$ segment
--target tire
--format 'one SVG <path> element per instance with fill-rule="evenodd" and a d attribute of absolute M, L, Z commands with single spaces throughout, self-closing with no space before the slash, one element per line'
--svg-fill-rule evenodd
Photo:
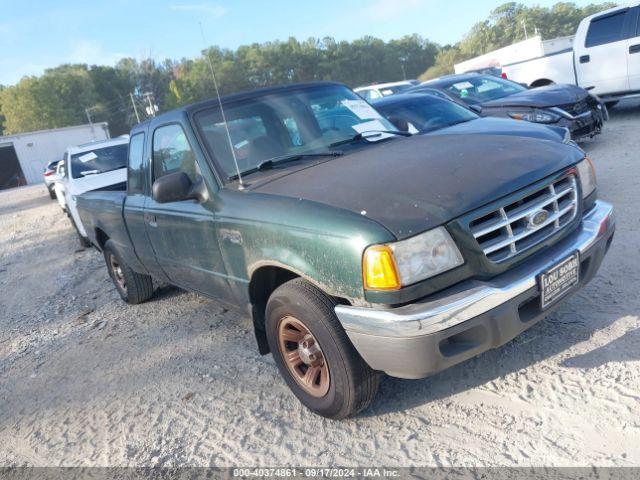
<path fill-rule="evenodd" d="M 613 108 L 620 102 L 618 101 L 608 101 L 604 103 L 607 109 L 609 109 Z"/>
<path fill-rule="evenodd" d="M 56 199 L 56 195 L 55 190 L 54 188 L 48 188 L 48 192 L 51 199 Z"/>
<path fill-rule="evenodd" d="M 115 248 L 113 241 L 109 240 L 104 245 L 103 252 L 108 272 L 120 296 L 126 303 L 133 304 L 141 303 L 152 297 L 153 293 L 153 287 L 152 278 L 148 275 L 138 273 L 132 270 L 122 259 Z"/>
<path fill-rule="evenodd" d="M 69 213 L 68 216 L 73 227 L 76 232 L 80 244 L 82 248 L 87 248 L 91 247 L 91 243 L 89 239 L 81 234 L 73 218 Z"/>
<path fill-rule="evenodd" d="M 334 312 L 336 302 L 314 286 L 302 279 L 296 278 L 278 287 L 269 298 L 266 310 L 266 331 L 268 343 L 278 369 L 295 396 L 309 409 L 317 414 L 330 419 L 342 419 L 356 414 L 366 408 L 374 398 L 378 388 L 380 374 L 369 367 L 360 356 L 352 345 Z M 302 338 L 319 347 L 320 352 L 314 359 L 322 358 L 320 366 L 308 365 L 303 362 L 297 367 L 292 367 L 292 361 L 288 361 L 284 356 L 298 355 L 298 361 L 305 356 L 309 359 L 306 350 L 302 349 L 305 342 L 282 340 L 293 332 L 300 338 L 304 333 L 304 327 L 308 331 Z M 300 376 L 314 368 L 323 368 L 327 367 L 328 375 L 321 371 L 311 385 L 307 383 L 305 388 Z M 328 386 L 323 387 L 324 378 L 328 378 Z"/>

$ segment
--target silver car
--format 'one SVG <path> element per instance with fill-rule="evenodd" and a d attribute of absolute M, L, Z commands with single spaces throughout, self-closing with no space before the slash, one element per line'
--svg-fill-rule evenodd
<path fill-rule="evenodd" d="M 56 199 L 55 186 L 55 182 L 60 178 L 56 170 L 58 164 L 61 160 L 56 160 L 48 163 L 45 168 L 43 175 L 44 181 L 51 199 Z"/>

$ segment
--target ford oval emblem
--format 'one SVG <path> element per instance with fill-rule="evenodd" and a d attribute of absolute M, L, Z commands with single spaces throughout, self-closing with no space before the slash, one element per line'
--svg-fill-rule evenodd
<path fill-rule="evenodd" d="M 541 209 L 527 216 L 527 228 L 534 229 L 539 227 L 546 222 L 550 215 L 548 211 L 544 209 Z"/>

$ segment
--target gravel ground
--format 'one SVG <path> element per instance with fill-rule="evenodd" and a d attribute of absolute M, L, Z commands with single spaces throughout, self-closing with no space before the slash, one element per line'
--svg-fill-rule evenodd
<path fill-rule="evenodd" d="M 584 146 L 597 165 L 601 197 L 615 204 L 619 218 L 615 242 L 597 277 L 555 314 L 504 346 L 428 379 L 413 381 L 386 378 L 372 407 L 355 419 L 337 422 L 312 415 L 297 402 L 278 375 L 272 359 L 258 355 L 249 319 L 205 298 L 163 286 L 152 301 L 135 307 L 122 303 L 110 281 L 100 255 L 92 250 L 80 250 L 71 226 L 41 185 L 0 192 L 0 465 L 75 466 L 279 465 L 496 466 L 640 465 L 640 236 L 638 231 L 640 192 L 638 133 L 640 129 L 640 103 L 626 103 L 615 109 L 603 135 Z"/>

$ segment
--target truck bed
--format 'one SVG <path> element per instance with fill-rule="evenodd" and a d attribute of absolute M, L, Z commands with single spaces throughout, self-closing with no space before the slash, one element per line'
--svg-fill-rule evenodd
<path fill-rule="evenodd" d="M 123 213 L 124 203 L 127 195 L 126 191 L 120 190 L 97 190 L 83 193 L 77 197 L 77 206 L 78 212 L 91 242 L 96 246 L 101 248 L 101 232 L 103 232 L 118 245 L 127 249 L 131 249 L 131 245 Z"/>
<path fill-rule="evenodd" d="M 532 86 L 537 86 L 537 82 L 546 80 L 550 80 L 555 83 L 568 84 L 576 84 L 575 72 L 573 66 L 573 52 L 570 48 L 547 55 L 502 66 L 502 70 L 509 79 Z"/>

